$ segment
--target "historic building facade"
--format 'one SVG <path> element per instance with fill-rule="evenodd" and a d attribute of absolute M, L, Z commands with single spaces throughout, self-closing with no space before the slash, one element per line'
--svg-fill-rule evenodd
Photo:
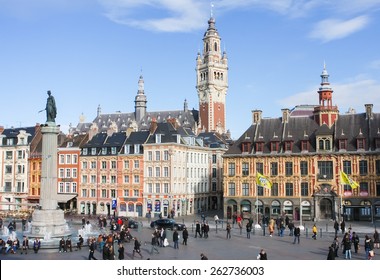
<path fill-rule="evenodd" d="M 258 219 L 263 216 L 274 217 L 285 214 L 295 220 L 305 219 L 310 220 L 332 219 L 363 220 L 373 221 L 380 218 L 380 114 L 374 113 L 372 104 L 365 104 L 365 113 L 357 113 L 339 114 L 338 106 L 332 106 L 333 91 L 328 80 L 329 76 L 325 67 L 321 75 L 322 81 L 319 90 L 319 103 L 311 111 L 309 106 L 305 108 L 297 107 L 293 110 L 283 109 L 281 118 L 262 118 L 262 112 L 258 110 L 252 112 L 252 124 L 230 148 L 224 155 L 224 212 L 229 218 L 235 212 Z M 256 183 L 256 176 L 258 172 L 268 177 L 273 184 L 271 189 L 259 187 Z M 344 185 L 340 178 L 341 170 L 361 185 L 354 190 L 348 185 Z"/>

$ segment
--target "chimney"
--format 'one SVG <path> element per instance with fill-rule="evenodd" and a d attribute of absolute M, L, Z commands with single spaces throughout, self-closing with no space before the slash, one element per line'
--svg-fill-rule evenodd
<path fill-rule="evenodd" d="M 172 125 L 176 130 L 178 127 L 177 123 L 176 118 L 168 118 L 167 121 L 168 123 L 172 124 Z"/>
<path fill-rule="evenodd" d="M 365 104 L 366 112 L 366 117 L 367 121 L 369 119 L 373 119 L 373 104 Z"/>
<path fill-rule="evenodd" d="M 2 126 L 0 126 L 0 134 L 2 134 L 4 130 L 4 127 Z"/>
<path fill-rule="evenodd" d="M 152 134 L 156 131 L 157 127 L 157 122 L 156 118 L 153 118 L 151 122 L 149 132 L 150 130 L 150 134 Z"/>
<path fill-rule="evenodd" d="M 288 109 L 282 109 L 282 123 L 287 123 L 289 122 L 290 110 Z"/>
<path fill-rule="evenodd" d="M 262 111 L 260 110 L 253 110 L 252 112 L 253 124 L 260 124 L 262 117 Z"/>

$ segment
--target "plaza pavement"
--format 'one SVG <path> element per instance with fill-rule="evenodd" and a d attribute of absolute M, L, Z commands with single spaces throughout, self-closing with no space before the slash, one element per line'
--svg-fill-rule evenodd
<path fill-rule="evenodd" d="M 226 221 L 216 227 L 213 217 L 215 213 L 210 212 L 205 216 L 210 226 L 209 238 L 194 238 L 195 232 L 195 220 L 202 221 L 199 215 L 176 218 L 177 222 L 185 222 L 189 232 L 188 246 L 183 246 L 181 237 L 179 244 L 179 249 L 174 249 L 171 240 L 172 231 L 167 231 L 168 239 L 170 243 L 170 247 L 159 248 L 159 254 L 150 255 L 151 246 L 150 244 L 152 231 L 146 218 L 138 219 L 144 226 L 138 230 L 132 228 L 132 235 L 138 237 L 142 243 L 142 251 L 143 259 L 160 260 L 200 260 L 200 253 L 204 253 L 211 260 L 246 260 L 255 259 L 260 249 L 264 248 L 267 252 L 269 260 L 323 260 L 327 259 L 328 248 L 331 244 L 335 234 L 332 221 L 322 221 L 316 223 L 319 233 L 316 241 L 311 238 L 311 228 L 315 222 L 309 221 L 304 222 L 305 230 L 301 231 L 300 244 L 293 244 L 293 237 L 289 235 L 289 230 L 285 231 L 284 237 L 280 237 L 276 234 L 270 238 L 266 229 L 265 237 L 261 229 L 256 229 L 251 234 L 251 238 L 247 240 L 245 226 L 241 231 L 237 225 L 233 225 L 231 239 L 226 239 Z M 31 249 L 26 256 L 19 251 L 15 254 L 0 254 L 0 260 L 87 260 L 89 252 L 87 246 L 78 251 L 59 253 L 57 243 L 57 249 L 41 249 L 36 255 Z M 352 260 L 365 260 L 364 245 L 364 236 L 368 234 L 372 236 L 376 226 L 368 222 L 346 222 L 346 226 L 359 234 L 360 240 L 360 249 L 358 254 L 352 253 Z M 125 243 L 125 261 L 140 260 L 140 256 L 132 257 L 133 243 Z M 73 219 L 68 222 L 75 228 L 81 228 L 79 219 Z M 95 255 L 96 259 L 102 259 L 102 253 L 96 250 Z M 380 250 L 375 248 L 375 260 L 379 259 Z M 340 250 L 338 260 L 344 260 Z M 95 220 L 90 221 L 95 227 Z M 341 241 L 342 234 L 338 234 Z"/>

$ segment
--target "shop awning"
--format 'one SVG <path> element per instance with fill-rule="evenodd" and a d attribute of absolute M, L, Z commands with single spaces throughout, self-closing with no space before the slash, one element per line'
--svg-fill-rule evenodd
<path fill-rule="evenodd" d="M 60 203 L 65 203 L 74 198 L 78 195 L 76 194 L 58 194 L 57 197 L 57 202 Z"/>

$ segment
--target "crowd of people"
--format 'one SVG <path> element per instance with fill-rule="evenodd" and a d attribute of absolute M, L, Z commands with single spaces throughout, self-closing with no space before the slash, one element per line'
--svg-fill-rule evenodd
<path fill-rule="evenodd" d="M 142 245 L 140 232 L 132 231 L 128 226 L 128 219 L 102 216 L 98 216 L 97 221 L 98 229 L 108 232 L 97 235 L 84 240 L 80 234 L 78 242 L 74 243 L 69 236 L 65 238 L 63 236 L 58 243 L 58 252 L 62 253 L 67 252 L 72 252 L 74 246 L 77 250 L 81 250 L 86 241 L 89 251 L 88 259 L 98 259 L 95 255 L 100 254 L 99 259 L 110 260 L 118 259 L 123 260 L 127 256 L 133 259 L 137 256 L 141 259 L 143 259 Z M 335 221 L 334 226 L 335 236 L 327 251 L 327 259 L 332 260 L 338 258 L 341 252 L 343 259 L 352 259 L 353 255 L 364 252 L 365 259 L 373 259 L 376 249 L 380 248 L 379 234 L 376 229 L 373 234 L 367 234 L 364 238 L 359 236 L 351 227 L 347 228 L 344 221 L 341 222 Z M 180 250 L 180 245 L 187 246 L 189 238 L 195 238 L 190 242 L 195 242 L 196 237 L 205 239 L 209 238 L 210 226 L 204 214 L 199 217 L 202 219 L 194 221 L 191 237 L 186 227 L 181 231 L 173 230 L 170 235 L 170 240 L 166 237 L 167 231 L 163 229 L 153 229 L 151 235 L 151 240 L 144 242 L 144 250 L 148 255 L 160 254 L 161 248 L 170 247 L 176 250 Z M 292 237 L 293 244 L 300 244 L 300 238 L 303 233 L 299 225 L 294 223 L 286 214 L 275 218 L 269 218 L 263 217 L 260 224 L 265 235 L 271 238 L 276 235 L 279 237 L 290 236 Z M 214 218 L 216 230 L 225 231 L 225 236 L 227 240 L 232 238 L 232 234 L 237 225 L 237 227 L 242 235 L 242 228 L 246 228 L 246 236 L 249 240 L 255 227 L 252 218 L 244 219 L 239 215 L 234 215 L 233 219 L 223 223 L 216 214 Z M 0 239 L 0 251 L 4 254 L 15 254 L 19 252 L 26 255 L 31 248 L 37 254 L 41 246 L 41 241 L 37 238 L 29 242 L 28 236 L 24 236 L 22 240 L 8 238 L 8 240 L 4 240 Z M 264 260 L 268 259 L 266 249 L 262 248 L 257 255 L 257 259 Z M 312 240 L 316 240 L 319 233 L 316 223 L 311 228 Z M 82 222 L 83 228 L 90 223 L 83 217 Z M 125 243 L 131 243 L 131 246 L 125 246 Z M 208 258 L 203 252 L 203 259 Z M 11 225 L 16 229 L 16 225 Z M 265 234 L 267 228 L 268 234 Z M 146 247 L 149 243 L 150 247 Z"/>

